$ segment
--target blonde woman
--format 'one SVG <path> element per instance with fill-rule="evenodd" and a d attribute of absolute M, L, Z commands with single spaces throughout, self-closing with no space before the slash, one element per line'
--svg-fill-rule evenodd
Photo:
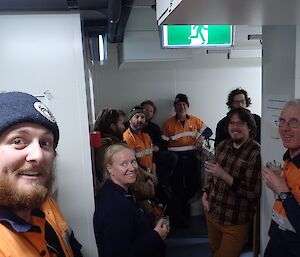
<path fill-rule="evenodd" d="M 150 219 L 137 204 L 134 196 L 130 191 L 129 187 L 136 181 L 136 176 L 138 169 L 138 165 L 133 151 L 126 144 L 115 144 L 107 148 L 104 158 L 104 166 L 106 170 L 107 178 L 97 195 L 96 200 L 96 207 L 94 217 L 94 226 L 99 255 L 102 257 L 145 257 L 152 256 L 161 257 L 165 256 L 165 245 L 163 241 L 166 237 L 168 233 L 168 229 L 161 218 L 154 227 Z"/>

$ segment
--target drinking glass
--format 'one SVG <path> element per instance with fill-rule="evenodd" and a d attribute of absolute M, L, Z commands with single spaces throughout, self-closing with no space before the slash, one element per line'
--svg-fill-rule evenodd
<path fill-rule="evenodd" d="M 275 173 L 279 175 L 281 175 L 283 171 L 282 163 L 275 160 L 271 161 L 266 163 L 266 167 L 267 167 L 273 171 Z"/>

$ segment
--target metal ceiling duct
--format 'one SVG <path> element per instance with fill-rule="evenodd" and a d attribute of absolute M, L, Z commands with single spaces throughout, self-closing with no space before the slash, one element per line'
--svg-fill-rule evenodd
<path fill-rule="evenodd" d="M 49 11 L 53 12 L 58 11 L 63 11 L 78 10 L 81 14 L 84 23 L 88 23 L 90 27 L 93 24 L 104 26 L 110 43 L 118 43 L 122 42 L 126 25 L 134 0 L 25 0 L 0 0 L 0 12 L 44 12 Z"/>

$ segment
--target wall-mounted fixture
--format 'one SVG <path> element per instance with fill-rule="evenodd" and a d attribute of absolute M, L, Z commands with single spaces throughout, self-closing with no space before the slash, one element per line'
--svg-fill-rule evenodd
<path fill-rule="evenodd" d="M 88 33 L 87 35 L 88 45 L 90 57 L 92 64 L 98 64 L 103 65 L 107 59 L 107 35 L 104 31 L 100 31 L 97 33 Z"/>
<path fill-rule="evenodd" d="M 229 59 L 229 54 L 230 56 L 231 49 L 227 48 L 228 49 L 219 49 L 215 48 L 217 49 L 210 49 L 206 50 L 206 54 L 225 54 L 227 59 Z"/>
<path fill-rule="evenodd" d="M 248 40 L 259 40 L 260 44 L 262 44 L 262 34 L 249 34 L 248 36 Z"/>

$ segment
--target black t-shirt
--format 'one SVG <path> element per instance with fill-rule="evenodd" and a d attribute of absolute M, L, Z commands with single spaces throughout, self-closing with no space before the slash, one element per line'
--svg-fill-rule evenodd
<path fill-rule="evenodd" d="M 142 131 L 145 133 L 148 133 L 151 139 L 153 144 L 159 146 L 160 150 L 162 148 L 163 144 L 161 137 L 161 131 L 160 127 L 156 124 L 150 121 L 143 129 Z"/>

